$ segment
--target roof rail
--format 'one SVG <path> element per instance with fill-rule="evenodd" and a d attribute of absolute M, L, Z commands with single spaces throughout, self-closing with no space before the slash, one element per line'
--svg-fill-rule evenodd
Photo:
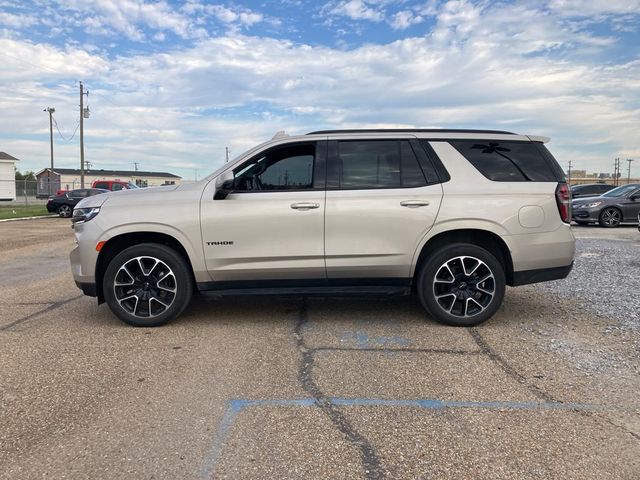
<path fill-rule="evenodd" d="M 281 138 L 288 137 L 289 135 L 283 130 L 279 130 L 281 131 L 276 132 L 274 136 L 273 135 L 272 140 L 275 140 Z"/>
<path fill-rule="evenodd" d="M 409 128 L 402 129 L 350 129 L 328 130 L 320 130 L 307 133 L 307 135 L 318 134 L 336 134 L 343 133 L 347 134 L 356 133 L 354 134 L 363 133 L 382 133 L 389 132 L 393 133 L 398 132 L 416 132 L 439 133 L 467 133 L 490 134 L 502 134 L 517 135 L 513 132 L 494 130 L 459 129 L 431 129 Z"/>

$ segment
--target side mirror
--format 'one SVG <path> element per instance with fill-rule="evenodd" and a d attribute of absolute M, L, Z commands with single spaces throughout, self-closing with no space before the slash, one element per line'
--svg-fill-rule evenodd
<path fill-rule="evenodd" d="M 222 200 L 226 198 L 230 193 L 233 193 L 235 186 L 235 179 L 227 179 L 222 182 L 221 185 L 216 188 L 216 191 L 214 196 L 214 200 Z"/>

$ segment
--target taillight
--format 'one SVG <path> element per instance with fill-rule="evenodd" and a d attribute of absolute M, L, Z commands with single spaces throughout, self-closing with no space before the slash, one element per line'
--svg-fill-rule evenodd
<path fill-rule="evenodd" d="M 571 193 L 569 188 L 566 183 L 559 183 L 557 187 L 555 192 L 557 204 L 559 212 L 561 219 L 564 223 L 570 223 L 571 219 Z"/>

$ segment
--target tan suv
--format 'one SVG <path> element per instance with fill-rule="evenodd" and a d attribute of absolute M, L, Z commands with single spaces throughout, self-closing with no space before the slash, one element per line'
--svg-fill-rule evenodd
<path fill-rule="evenodd" d="M 562 170 L 544 145 L 548 138 L 485 130 L 334 130 L 289 137 L 281 134 L 239 156 L 202 181 L 178 186 L 121 191 L 88 198 L 76 206 L 73 219 L 78 246 L 70 253 L 74 280 L 85 293 L 106 302 L 119 319 L 136 326 L 157 326 L 175 318 L 186 308 L 194 290 L 219 293 L 272 293 L 340 295 L 369 293 L 394 294 L 417 293 L 429 316 L 448 325 L 473 326 L 491 317 L 502 303 L 506 285 L 520 285 L 566 277 L 572 268 L 575 242 L 570 227 L 570 196 Z"/>

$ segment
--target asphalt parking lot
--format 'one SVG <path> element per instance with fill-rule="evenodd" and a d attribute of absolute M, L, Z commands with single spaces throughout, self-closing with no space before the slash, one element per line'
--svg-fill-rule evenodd
<path fill-rule="evenodd" d="M 640 233 L 634 228 L 575 227 L 579 245 L 575 268 L 568 280 L 508 289 L 503 307 L 494 318 L 478 328 L 460 329 L 441 326 L 426 318 L 416 298 L 313 298 L 243 297 L 216 299 L 198 295 L 180 320 L 159 329 L 137 329 L 124 325 L 91 298 L 81 296 L 70 275 L 67 256 L 74 243 L 68 220 L 54 218 L 0 223 L 0 479 L 59 478 L 196 478 L 322 478 L 521 479 L 525 478 L 638 479 L 640 475 Z"/>

